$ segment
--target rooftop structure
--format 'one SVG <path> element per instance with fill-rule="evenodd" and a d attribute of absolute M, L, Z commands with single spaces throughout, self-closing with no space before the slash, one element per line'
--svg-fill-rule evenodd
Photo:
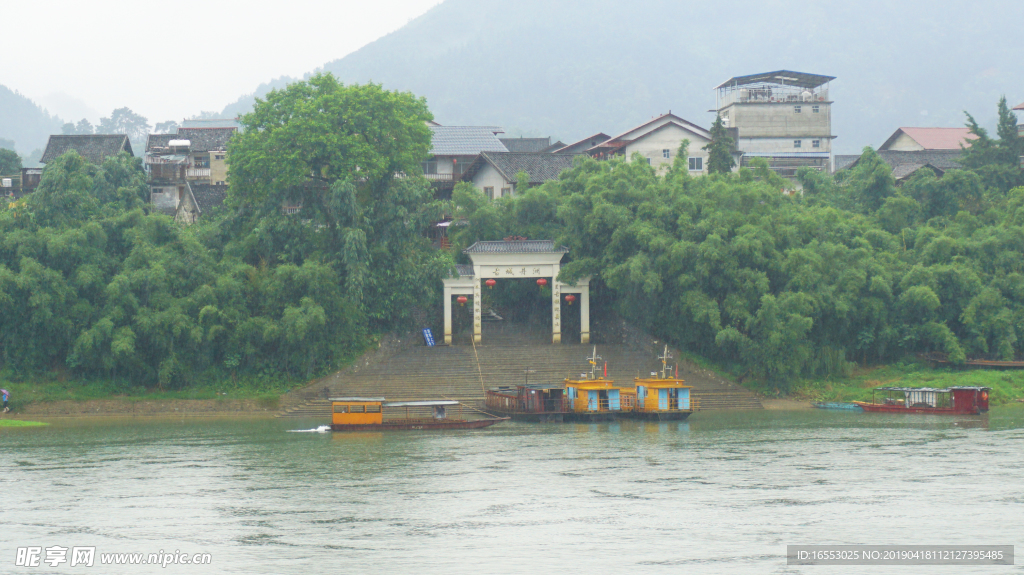
<path fill-rule="evenodd" d="M 794 177 L 798 169 L 805 166 L 825 171 L 831 164 L 831 116 L 830 83 L 836 77 L 785 70 L 770 72 L 734 77 L 717 86 L 716 109 L 712 110 L 722 117 L 723 123 L 733 132 L 738 151 L 742 153 L 740 165 L 747 166 L 753 158 L 761 157 L 767 160 L 770 168 L 785 177 Z"/>
<path fill-rule="evenodd" d="M 39 161 L 44 164 L 52 161 L 69 151 L 74 150 L 91 164 L 101 164 L 107 157 L 114 156 L 123 151 L 134 155 L 128 135 L 118 134 L 103 135 L 97 134 L 95 135 L 51 135 L 44 152 Z"/>
<path fill-rule="evenodd" d="M 504 132 L 501 128 L 486 126 L 439 126 L 430 126 L 432 133 L 431 149 L 430 154 L 437 156 L 474 156 L 484 151 L 501 152 L 509 151 L 496 135 Z"/>
<path fill-rule="evenodd" d="M 571 144 L 565 145 L 554 150 L 553 153 L 579 154 L 597 145 L 610 139 L 610 135 L 599 133 L 589 136 Z"/>

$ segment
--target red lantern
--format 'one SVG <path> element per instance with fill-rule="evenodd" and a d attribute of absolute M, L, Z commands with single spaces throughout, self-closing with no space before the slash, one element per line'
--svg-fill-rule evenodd
<path fill-rule="evenodd" d="M 496 284 L 496 280 L 494 279 L 486 279 L 485 283 L 489 289 L 493 288 Z"/>
<path fill-rule="evenodd" d="M 546 286 L 548 282 L 546 278 L 540 278 L 535 282 L 539 285 L 538 286 L 542 287 Z"/>
<path fill-rule="evenodd" d="M 576 299 L 575 295 L 570 294 L 565 297 L 566 302 L 571 306 Z"/>
<path fill-rule="evenodd" d="M 459 304 L 460 306 L 464 306 L 465 304 L 468 300 L 468 298 L 464 296 L 458 296 L 456 300 Z"/>

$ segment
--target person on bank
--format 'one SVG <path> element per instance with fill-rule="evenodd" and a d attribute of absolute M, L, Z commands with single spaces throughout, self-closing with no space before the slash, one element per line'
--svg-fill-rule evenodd
<path fill-rule="evenodd" d="M 2 395 L 2 399 L 3 403 L 2 412 L 6 413 L 10 411 L 9 406 L 9 394 L 8 390 L 4 389 L 0 389 L 0 395 Z"/>

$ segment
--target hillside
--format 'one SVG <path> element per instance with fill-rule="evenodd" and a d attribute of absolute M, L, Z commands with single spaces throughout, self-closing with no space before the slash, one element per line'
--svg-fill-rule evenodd
<path fill-rule="evenodd" d="M 9 140 L 14 141 L 18 152 L 23 156 L 38 148 L 44 147 L 50 134 L 59 133 L 63 122 L 60 118 L 51 115 L 45 110 L 26 97 L 0 84 L 0 140 Z"/>
<path fill-rule="evenodd" d="M 323 67 L 346 82 L 376 82 L 425 96 L 438 121 L 449 124 L 499 124 L 513 135 L 550 135 L 568 142 L 598 131 L 616 133 L 668 109 L 704 126 L 713 121 L 714 87 L 732 76 L 778 69 L 789 69 L 833 75 L 835 150 L 839 153 L 857 152 L 865 145 L 877 146 L 898 126 L 962 126 L 966 109 L 985 124 L 994 123 L 995 103 L 1003 93 L 1014 103 L 1024 99 L 1024 44 L 1012 41 L 1024 16 L 1024 3 L 980 2 L 971 10 L 919 1 L 903 2 L 817 3 L 789 0 L 764 2 L 708 3 L 647 0 L 627 6 L 605 0 L 584 3 L 531 0 L 447 0 L 397 31 Z M 252 104 L 251 94 L 226 108 L 228 115 L 248 110 Z M 258 87 L 257 95 L 288 81 L 282 78 Z"/>

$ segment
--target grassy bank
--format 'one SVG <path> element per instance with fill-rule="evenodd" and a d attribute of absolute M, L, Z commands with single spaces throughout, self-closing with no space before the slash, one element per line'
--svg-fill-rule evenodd
<path fill-rule="evenodd" d="M 28 421 L 9 419 L 0 419 L 0 428 L 7 427 L 35 427 L 46 426 L 50 424 L 44 422 Z"/>
<path fill-rule="evenodd" d="M 995 406 L 1007 404 L 1024 397 L 1024 370 L 962 370 L 946 368 L 933 369 L 923 363 L 908 362 L 857 370 L 848 378 L 836 379 L 800 380 L 793 385 L 790 397 L 815 401 L 841 401 L 870 400 L 873 388 L 883 386 L 927 387 L 943 388 L 951 386 L 982 386 L 992 388 L 990 403 Z"/>

